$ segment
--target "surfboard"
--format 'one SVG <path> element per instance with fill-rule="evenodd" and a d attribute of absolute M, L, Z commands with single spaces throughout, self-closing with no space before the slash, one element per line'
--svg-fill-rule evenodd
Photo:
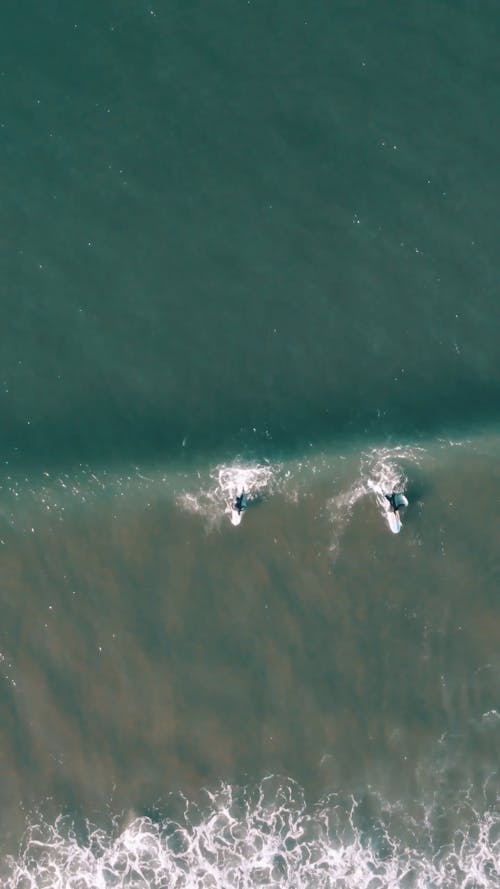
<path fill-rule="evenodd" d="M 247 507 L 247 497 L 244 491 L 242 491 L 236 498 L 232 500 L 232 504 L 230 508 L 230 514 L 231 522 L 234 526 L 238 526 L 242 522 L 243 513 Z M 235 508 L 235 507 L 239 500 L 241 500 L 241 509 L 239 510 Z"/>
<path fill-rule="evenodd" d="M 399 514 L 394 512 L 389 508 L 386 513 L 388 525 L 392 533 L 396 534 L 400 532 L 402 525 Z"/>

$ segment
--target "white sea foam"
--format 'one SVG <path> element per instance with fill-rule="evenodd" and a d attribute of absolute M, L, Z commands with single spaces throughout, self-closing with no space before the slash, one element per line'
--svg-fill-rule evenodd
<path fill-rule="evenodd" d="M 216 793 L 208 793 L 206 806 L 196 807 L 185 802 L 183 815 L 175 820 L 167 818 L 134 817 L 122 830 L 115 823 L 107 830 L 87 824 L 79 837 L 69 819 L 61 817 L 51 824 L 38 818 L 31 822 L 17 854 L 4 860 L 0 874 L 5 889 L 193 889 L 377 889 L 496 889 L 500 883 L 500 814 L 498 809 L 478 812 L 471 806 L 462 806 L 451 836 L 443 838 L 442 826 L 438 826 L 439 841 L 434 835 L 432 821 L 423 809 L 420 818 L 406 816 L 401 804 L 396 819 L 382 806 L 368 828 L 359 803 L 332 795 L 312 806 L 307 804 L 300 789 L 292 782 L 269 777 L 253 790 L 242 791 L 223 784 Z"/>
<path fill-rule="evenodd" d="M 413 446 L 397 446 L 391 448 L 387 447 L 375 449 L 362 454 L 360 464 L 361 477 L 366 481 L 367 486 L 373 490 L 385 493 L 396 489 L 401 489 L 405 487 L 408 481 L 407 471 L 410 465 L 419 465 L 425 453 L 424 448 Z"/>

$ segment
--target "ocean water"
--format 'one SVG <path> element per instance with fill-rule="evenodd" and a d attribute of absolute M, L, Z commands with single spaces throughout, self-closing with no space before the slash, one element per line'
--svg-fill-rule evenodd
<path fill-rule="evenodd" d="M 498 4 L 491 2 L 325 2 L 126 2 L 8 3 L 0 12 L 2 181 L 0 413 L 0 882 L 7 889 L 247 889 L 493 889 L 500 884 L 500 569 L 498 526 L 500 487 L 498 248 Z M 398 536 L 389 529 L 383 496 L 404 489 L 409 501 Z M 243 488 L 249 501 L 239 527 L 231 525 L 231 503 Z"/>

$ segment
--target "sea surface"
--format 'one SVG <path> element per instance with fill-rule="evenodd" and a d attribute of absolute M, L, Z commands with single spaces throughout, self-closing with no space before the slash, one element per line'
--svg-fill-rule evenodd
<path fill-rule="evenodd" d="M 0 12 L 0 224 L 0 884 L 7 889 L 493 889 L 500 885 L 500 325 L 499 276 L 500 8 L 496 0 L 379 0 L 210 0 L 46 0 L 4 0 Z M 384 495 L 396 489 L 408 497 L 399 535 L 389 529 Z M 231 525 L 231 503 L 243 489 L 249 502 L 239 527 Z"/>

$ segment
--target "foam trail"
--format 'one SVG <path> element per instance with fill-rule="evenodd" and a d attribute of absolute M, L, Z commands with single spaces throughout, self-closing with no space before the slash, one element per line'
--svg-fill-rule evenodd
<path fill-rule="evenodd" d="M 479 812 L 469 805 L 460 811 L 460 825 L 444 844 L 439 826 L 440 841 L 434 839 L 432 814 L 422 809 L 420 822 L 399 810 L 397 835 L 392 826 L 390 805 L 384 809 L 383 800 L 372 824 L 367 828 L 357 800 L 333 795 L 311 806 L 306 803 L 302 791 L 292 781 L 270 777 L 253 789 L 242 790 L 222 784 L 217 792 L 207 794 L 207 804 L 199 809 L 185 800 L 184 811 L 178 820 L 137 817 L 121 830 L 114 823 L 109 830 L 99 829 L 87 822 L 85 836 L 78 839 L 71 821 L 61 817 L 51 824 L 37 818 L 28 828 L 18 854 L 2 862 L 3 889 L 163 889 L 336 889 L 496 889 L 500 883 L 500 816 L 498 809 Z"/>

